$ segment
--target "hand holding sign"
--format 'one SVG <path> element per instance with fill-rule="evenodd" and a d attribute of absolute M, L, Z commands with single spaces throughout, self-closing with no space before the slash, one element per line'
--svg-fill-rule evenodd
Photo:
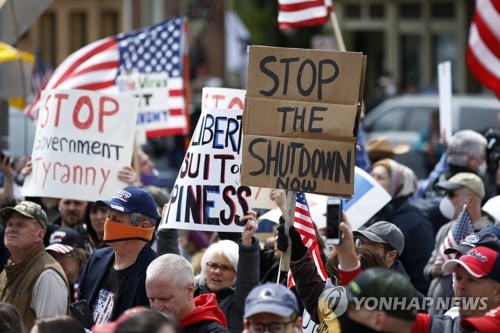
<path fill-rule="evenodd" d="M 272 189 L 270 193 L 270 199 L 273 200 L 281 211 L 282 214 L 285 214 L 286 210 L 286 191 L 284 190 L 276 189 Z"/>
<path fill-rule="evenodd" d="M 243 229 L 242 236 L 242 244 L 245 246 L 251 246 L 253 242 L 253 237 L 256 232 L 258 228 L 258 225 L 256 221 L 257 220 L 257 216 L 256 212 L 250 210 L 247 215 L 243 216 L 240 220 L 242 221 L 246 221 L 246 223 Z"/>

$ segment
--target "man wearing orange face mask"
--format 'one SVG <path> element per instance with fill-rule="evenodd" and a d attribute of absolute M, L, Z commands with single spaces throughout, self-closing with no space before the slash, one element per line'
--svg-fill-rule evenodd
<path fill-rule="evenodd" d="M 137 306 L 149 306 L 149 301 L 146 295 L 145 286 L 146 267 L 158 256 L 148 243 L 152 238 L 155 228 L 161 217 L 152 196 L 141 188 L 134 186 L 127 186 L 116 193 L 112 200 L 100 200 L 94 204 L 107 207 L 107 217 L 104 228 L 104 240 L 109 247 L 96 250 L 89 259 L 82 272 L 79 288 L 79 299 L 86 299 L 95 323 L 100 324 L 115 320 L 127 309 Z"/>

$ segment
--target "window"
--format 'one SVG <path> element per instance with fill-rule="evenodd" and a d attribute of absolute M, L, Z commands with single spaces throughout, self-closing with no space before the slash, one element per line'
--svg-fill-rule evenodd
<path fill-rule="evenodd" d="M 399 12 L 399 16 L 402 18 L 417 19 L 421 17 L 422 15 L 421 10 L 422 12 L 421 4 L 417 3 L 402 3 L 404 4 L 400 4 Z"/>
<path fill-rule="evenodd" d="M 495 129 L 498 125 L 496 118 L 499 110 L 494 108 L 474 107 L 462 107 L 460 112 L 459 123 L 460 129 L 471 129 L 476 131 L 481 132 L 485 131 L 488 127 L 494 127 Z M 489 124 L 489 126 L 484 125 Z"/>
<path fill-rule="evenodd" d="M 432 3 L 431 8 L 431 16 L 432 18 L 443 19 L 453 19 L 455 16 L 455 10 L 454 3 L 452 2 L 440 2 L 438 3 Z"/>
<path fill-rule="evenodd" d="M 70 52 L 73 52 L 81 48 L 87 44 L 87 17 L 86 13 L 82 12 L 74 12 L 70 14 L 70 24 L 69 31 L 71 31 L 71 36 L 69 42 L 70 48 Z"/>
<path fill-rule="evenodd" d="M 345 7 L 345 14 L 346 18 L 360 18 L 361 16 L 361 5 L 359 4 L 352 3 L 350 4 L 346 4 Z"/>
<path fill-rule="evenodd" d="M 103 38 L 114 35 L 118 34 L 120 32 L 119 27 L 119 20 L 118 13 L 116 12 L 110 11 L 106 11 L 101 14 L 101 38 Z"/>
<path fill-rule="evenodd" d="M 40 22 L 40 49 L 42 54 L 47 62 L 52 66 L 53 66 L 57 63 L 56 58 L 56 49 L 55 42 L 57 39 L 57 31 L 55 27 L 55 13 L 46 13 L 41 16 Z"/>
<path fill-rule="evenodd" d="M 399 131 L 406 111 L 406 109 L 402 108 L 399 108 L 390 110 L 379 117 L 373 124 L 368 131 L 386 131 L 390 130 Z"/>
<path fill-rule="evenodd" d="M 429 125 L 430 121 L 430 117 L 431 113 L 435 108 L 431 107 L 418 107 L 416 108 L 409 108 L 405 111 L 407 114 L 404 125 L 402 129 L 406 131 L 412 131 L 419 132 Z"/>
<path fill-rule="evenodd" d="M 369 5 L 369 14 L 370 18 L 379 19 L 383 19 L 385 16 L 385 5 L 382 3 L 373 3 Z"/>
<path fill-rule="evenodd" d="M 400 71 L 401 75 L 401 89 L 403 93 L 408 92 L 413 92 L 419 89 L 418 84 L 420 80 L 421 71 L 420 67 L 421 35 L 403 35 L 400 37 L 401 41 L 401 65 L 403 70 Z"/>

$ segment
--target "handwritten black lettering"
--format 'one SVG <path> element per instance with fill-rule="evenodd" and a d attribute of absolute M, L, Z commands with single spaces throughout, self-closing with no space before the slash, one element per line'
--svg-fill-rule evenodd
<path fill-rule="evenodd" d="M 324 150 L 312 147 L 306 147 L 303 143 L 293 142 L 284 142 L 276 139 L 256 138 L 249 143 L 248 150 L 250 156 L 258 163 L 249 173 L 252 176 L 264 175 L 283 178 L 289 175 L 296 175 L 300 178 L 311 178 L 338 183 L 342 182 L 349 185 L 351 181 L 351 168 L 353 161 L 353 155 L 351 149 L 343 153 L 336 150 Z M 296 182 L 287 182 L 283 179 L 280 184 L 285 184 L 298 186 Z M 299 184 L 303 188 L 308 184 Z"/>
<path fill-rule="evenodd" d="M 316 63 L 314 60 L 307 58 L 303 60 L 297 57 L 293 57 L 277 59 L 273 54 L 262 58 L 259 63 L 259 69 L 264 76 L 270 79 L 272 84 L 270 89 L 266 90 L 259 90 L 259 94 L 263 96 L 270 97 L 279 92 L 282 96 L 286 96 L 290 94 L 290 90 L 295 89 L 302 96 L 307 97 L 316 94 L 319 101 L 323 100 L 325 87 L 336 80 L 339 75 L 340 70 L 338 65 L 333 59 L 321 59 Z M 284 66 L 283 72 L 276 73 L 271 69 L 269 65 L 278 62 Z M 280 77 L 284 79 L 280 83 Z"/>

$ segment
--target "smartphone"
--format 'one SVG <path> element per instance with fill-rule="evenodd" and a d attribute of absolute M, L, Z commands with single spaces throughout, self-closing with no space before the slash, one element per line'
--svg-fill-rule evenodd
<path fill-rule="evenodd" d="M 327 228 L 326 237 L 326 245 L 339 245 L 341 242 L 341 236 L 340 223 L 342 219 L 342 200 L 339 198 L 334 198 L 332 197 L 327 199 L 327 218 L 326 224 Z"/>
<path fill-rule="evenodd" d="M 70 304 L 70 310 L 73 316 L 74 317 L 80 321 L 85 328 L 90 330 L 95 323 L 94 322 L 93 318 L 92 313 L 86 300 L 84 299 L 77 302 Z"/>

